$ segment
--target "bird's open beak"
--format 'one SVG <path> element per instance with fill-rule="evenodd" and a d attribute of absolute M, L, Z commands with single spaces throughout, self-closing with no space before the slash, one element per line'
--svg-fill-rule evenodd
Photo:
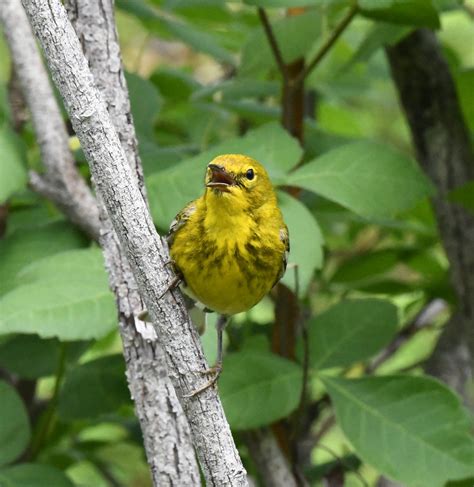
<path fill-rule="evenodd" d="M 229 187 L 235 184 L 235 181 L 232 175 L 225 171 L 225 169 L 220 166 L 213 164 L 209 164 L 208 167 L 211 171 L 211 177 L 209 182 L 205 185 L 210 188 L 217 189 L 224 192 L 229 192 Z"/>

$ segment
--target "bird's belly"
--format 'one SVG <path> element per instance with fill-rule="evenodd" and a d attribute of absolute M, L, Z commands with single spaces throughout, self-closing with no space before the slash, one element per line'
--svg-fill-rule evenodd
<path fill-rule="evenodd" d="M 260 267 L 255 267 L 255 260 L 250 256 L 248 260 L 242 259 L 238 262 L 233 256 L 225 257 L 221 256 L 210 257 L 206 262 L 195 260 L 181 263 L 179 257 L 176 261 L 178 268 L 187 270 L 183 274 L 191 295 L 207 307 L 221 314 L 232 315 L 249 309 L 259 302 L 270 290 L 278 273 L 278 268 L 272 262 L 266 262 L 263 266 L 260 258 Z"/>

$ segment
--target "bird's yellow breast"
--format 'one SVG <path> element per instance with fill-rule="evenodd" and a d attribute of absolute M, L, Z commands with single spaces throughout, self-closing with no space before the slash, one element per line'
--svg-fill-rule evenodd
<path fill-rule="evenodd" d="M 271 288 L 277 279 L 281 270 L 285 246 L 280 237 L 280 230 L 283 223 L 281 213 L 276 204 L 266 205 L 257 212 L 240 211 L 234 203 L 228 207 L 221 200 L 216 207 L 209 207 L 209 202 L 203 197 L 195 201 L 196 209 L 185 225 L 177 231 L 170 249 L 171 257 L 184 278 L 191 294 L 207 307 L 219 313 L 228 315 L 247 310 L 260 301 Z"/>

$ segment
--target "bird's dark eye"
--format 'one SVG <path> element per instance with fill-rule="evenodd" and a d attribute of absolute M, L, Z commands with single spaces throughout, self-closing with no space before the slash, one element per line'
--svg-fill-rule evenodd
<path fill-rule="evenodd" d="M 252 180 L 254 177 L 254 173 L 253 169 L 248 169 L 246 173 L 246 177 L 248 180 Z"/>

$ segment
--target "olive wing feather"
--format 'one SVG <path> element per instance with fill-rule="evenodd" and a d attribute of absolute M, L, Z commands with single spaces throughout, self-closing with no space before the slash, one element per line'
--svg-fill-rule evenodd
<path fill-rule="evenodd" d="M 192 214 L 196 211 L 196 207 L 195 202 L 191 202 L 184 208 L 179 212 L 171 223 L 168 233 L 166 237 L 169 248 L 172 246 L 175 236 L 178 230 L 184 226 L 187 222 Z"/>

